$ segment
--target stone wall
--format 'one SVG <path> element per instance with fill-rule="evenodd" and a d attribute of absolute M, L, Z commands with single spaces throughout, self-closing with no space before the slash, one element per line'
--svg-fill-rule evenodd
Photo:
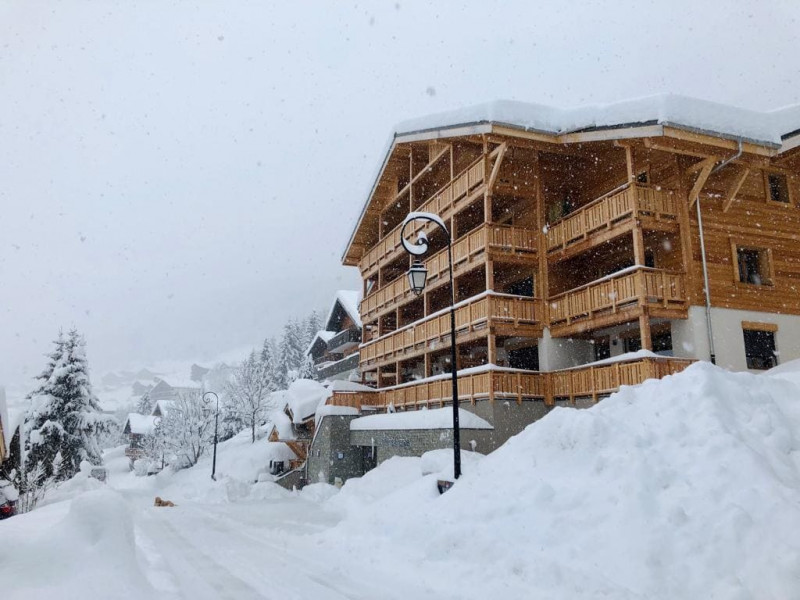
<path fill-rule="evenodd" d="M 326 415 L 320 422 L 314 439 L 309 450 L 308 465 L 308 483 L 325 483 L 334 484 L 339 477 L 343 482 L 352 477 L 357 477 L 364 474 L 365 468 L 363 461 L 362 448 L 351 446 L 349 423 L 357 415 Z"/>

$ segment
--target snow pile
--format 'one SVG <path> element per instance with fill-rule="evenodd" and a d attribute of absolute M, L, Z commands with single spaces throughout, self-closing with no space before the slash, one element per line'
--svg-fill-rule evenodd
<path fill-rule="evenodd" d="M 406 512 L 425 499 L 430 501 L 439 496 L 436 484 L 438 479 L 452 479 L 453 467 L 453 450 L 433 450 L 420 457 L 392 457 L 362 477 L 349 479 L 338 494 L 330 498 L 324 506 L 329 509 L 350 517 L 344 528 L 361 532 L 388 531 L 396 525 L 402 528 L 402 520 L 387 519 L 387 515 L 396 515 L 395 511 Z M 461 455 L 462 468 L 464 472 L 472 470 L 484 457 L 479 454 L 462 450 Z"/>
<path fill-rule="evenodd" d="M 413 430 L 444 429 L 453 428 L 453 408 L 443 408 L 371 415 L 355 419 L 350 424 L 350 430 Z M 477 415 L 463 409 L 459 409 L 459 423 L 461 429 L 493 429 L 492 425 Z"/>
<path fill-rule="evenodd" d="M 133 525 L 129 509 L 119 493 L 105 489 L 83 493 L 69 503 L 64 502 L 12 518 L 2 523 L 2 542 L 0 546 L 0 577 L 4 598 L 136 598 L 153 597 L 154 593 L 138 563 Z"/>
<path fill-rule="evenodd" d="M 298 379 L 290 384 L 285 396 L 286 404 L 291 412 L 294 424 L 298 424 L 303 422 L 310 417 L 314 415 L 318 407 L 324 403 L 330 395 L 330 392 L 321 384 L 315 381 L 307 379 Z"/>
<path fill-rule="evenodd" d="M 504 582 L 503 597 L 550 598 L 791 598 L 800 590 L 800 403 L 797 385 L 779 378 L 727 372 L 700 362 L 677 375 L 623 390 L 589 410 L 558 408 L 476 464 L 464 468 L 464 474 L 451 491 L 438 497 L 432 483 L 413 474 L 413 464 L 391 459 L 360 480 L 351 480 L 329 504 L 333 508 L 373 502 L 385 514 L 382 522 L 354 512 L 330 534 L 346 540 L 354 533 L 369 537 L 375 553 L 389 549 L 432 577 L 446 570 L 465 597 L 482 597 L 487 592 L 486 567 L 491 564 L 492 582 Z"/>

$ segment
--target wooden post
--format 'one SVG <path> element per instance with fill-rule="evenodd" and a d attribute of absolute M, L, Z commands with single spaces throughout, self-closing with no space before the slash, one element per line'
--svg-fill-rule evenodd
<path fill-rule="evenodd" d="M 536 218 L 537 228 L 536 236 L 538 256 L 538 276 L 534 278 L 536 283 L 539 287 L 538 292 L 534 289 L 534 295 L 542 299 L 544 308 L 540 317 L 542 323 L 549 326 L 549 294 L 547 248 L 547 240 L 544 232 L 544 228 L 546 224 L 546 209 L 543 195 L 541 187 L 541 181 L 539 163 L 539 156 L 538 151 L 534 154 L 533 168 L 535 187 L 537 219 Z"/>
<path fill-rule="evenodd" d="M 492 260 L 487 257 L 485 264 L 486 286 L 486 290 L 494 290 L 495 281 L 494 278 L 494 264 Z"/>
<path fill-rule="evenodd" d="M 595 368 L 590 366 L 590 375 L 592 390 L 591 388 L 591 393 L 592 399 L 595 404 L 598 402 L 597 385 L 595 378 Z"/>
<path fill-rule="evenodd" d="M 489 364 L 496 364 L 496 337 L 494 333 L 490 333 L 487 338 L 487 355 L 488 353 L 487 360 Z"/>
<path fill-rule="evenodd" d="M 633 184 L 635 180 L 635 173 L 634 154 L 632 146 L 628 144 L 629 145 L 625 145 L 626 159 L 628 182 Z"/>
<path fill-rule="evenodd" d="M 684 169 L 680 157 L 676 154 L 674 159 L 675 165 L 674 164 L 678 186 L 677 196 L 678 218 L 680 226 L 681 256 L 687 291 L 687 303 L 692 304 L 695 287 L 693 279 L 694 277 L 691 222 L 688 207 L 688 192 L 686 188 L 684 177 Z"/>
<path fill-rule="evenodd" d="M 641 225 L 637 223 L 633 230 L 633 238 L 634 260 L 636 265 L 645 265 L 645 255 L 643 235 Z"/>
<path fill-rule="evenodd" d="M 639 317 L 640 336 L 642 349 L 648 350 L 652 351 L 652 346 L 650 322 L 649 316 L 646 311 Z M 643 312 L 647 310 L 643 308 Z"/>

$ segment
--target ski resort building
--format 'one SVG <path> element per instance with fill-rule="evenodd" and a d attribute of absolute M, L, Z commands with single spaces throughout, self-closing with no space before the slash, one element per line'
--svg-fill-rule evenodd
<path fill-rule="evenodd" d="M 349 290 L 338 291 L 325 321 L 325 329 L 317 332 L 305 353 L 313 359 L 319 380 L 360 380 L 358 349 L 362 339 L 362 324 L 359 312 L 360 292 Z"/>
<path fill-rule="evenodd" d="M 406 228 L 412 242 L 424 229 L 431 246 L 423 258 L 429 279 L 422 295 L 413 295 L 406 276 L 413 259 L 401 245 L 401 224 L 411 211 L 434 213 L 444 220 L 451 235 L 455 284 L 458 383 L 461 405 L 491 427 L 478 451 L 489 451 L 556 405 L 587 406 L 623 386 L 680 371 L 693 360 L 711 360 L 730 370 L 760 370 L 800 356 L 800 130 L 800 106 L 762 114 L 678 96 L 661 96 L 602 107 L 568 110 L 511 102 L 498 102 L 401 124 L 392 138 L 343 254 L 343 264 L 359 268 L 362 279 L 360 369 L 363 382 L 375 392 L 334 393 L 328 403 L 373 412 L 442 408 L 450 403 L 450 299 L 446 237 L 431 223 Z M 351 445 L 376 447 L 379 460 L 396 453 L 406 440 L 382 418 L 380 428 L 364 428 L 356 417 L 350 424 Z"/>

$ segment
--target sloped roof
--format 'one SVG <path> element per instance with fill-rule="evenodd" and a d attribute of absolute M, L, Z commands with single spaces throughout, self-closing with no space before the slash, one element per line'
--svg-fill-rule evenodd
<path fill-rule="evenodd" d="M 319 340 L 326 342 L 335 336 L 336 332 L 324 330 L 321 330 L 316 333 L 314 337 L 309 344 L 304 354 L 310 354 L 315 344 Z"/>
<path fill-rule="evenodd" d="M 150 415 L 143 415 L 136 413 L 129 413 L 122 433 L 145 435 L 153 433 L 160 418 Z"/>
<path fill-rule="evenodd" d="M 425 131 L 482 123 L 504 124 L 521 129 L 556 135 L 613 127 L 647 124 L 667 125 L 765 145 L 780 146 L 784 137 L 800 130 L 800 104 L 766 112 L 744 109 L 724 104 L 673 94 L 660 94 L 603 105 L 590 105 L 566 108 L 506 100 L 499 100 L 409 120 L 396 125 L 396 136 Z"/>
<path fill-rule="evenodd" d="M 335 329 L 331 324 L 337 305 L 341 306 L 346 313 L 353 321 L 357 327 L 361 328 L 362 324 L 359 311 L 360 292 L 353 290 L 338 290 L 336 294 L 335 298 L 328 313 L 325 323 L 326 330 L 331 331 Z"/>
<path fill-rule="evenodd" d="M 354 257 L 350 252 L 363 223 L 374 219 L 367 210 L 397 144 L 412 141 L 429 140 L 456 135 L 490 133 L 493 127 L 502 127 L 551 136 L 554 143 L 560 142 L 559 136 L 605 130 L 624 129 L 649 126 L 668 127 L 764 146 L 776 152 L 785 152 L 800 145 L 800 104 L 765 112 L 747 109 L 675 94 L 662 94 L 603 105 L 591 105 L 566 108 L 507 100 L 499 100 L 408 120 L 398 124 L 388 142 L 382 159 L 371 181 L 371 187 L 341 258 L 345 264 L 353 264 Z"/>

